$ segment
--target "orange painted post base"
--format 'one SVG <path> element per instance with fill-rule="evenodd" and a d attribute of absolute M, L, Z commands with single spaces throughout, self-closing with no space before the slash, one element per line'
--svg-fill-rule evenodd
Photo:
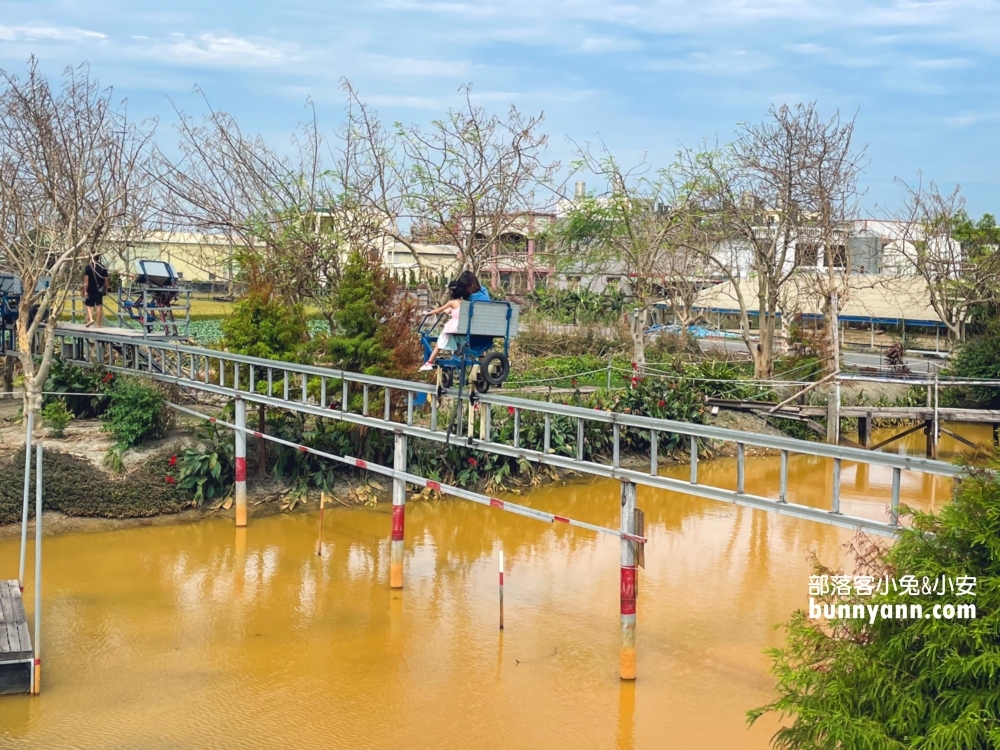
<path fill-rule="evenodd" d="M 621 631 L 620 674 L 621 680 L 636 680 L 636 658 L 635 639 L 636 617 L 636 562 L 635 546 L 633 542 L 623 537 L 621 541 L 620 594 L 620 623 Z M 636 484 L 629 482 L 622 482 L 621 497 L 621 530 L 623 534 L 635 534 Z"/>
<path fill-rule="evenodd" d="M 390 587 L 396 589 L 403 588 L 403 571 L 406 483 L 403 479 L 393 478 L 391 543 L 390 550 Z M 396 433 L 394 437 L 394 470 L 402 472 L 406 472 L 407 446 L 407 437 L 401 433 Z"/>
<path fill-rule="evenodd" d="M 239 429 L 235 430 L 235 501 L 236 527 L 243 527 L 247 526 L 247 499 L 246 476 L 246 434 L 244 430 L 246 426 L 246 402 L 241 398 L 236 398 L 235 403 L 235 424 Z"/>

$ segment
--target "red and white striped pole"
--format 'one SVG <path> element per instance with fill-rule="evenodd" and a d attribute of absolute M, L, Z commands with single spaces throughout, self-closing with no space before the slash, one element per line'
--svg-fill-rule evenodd
<path fill-rule="evenodd" d="M 502 548 L 499 552 L 499 629 L 504 630 L 504 554 Z"/>
<path fill-rule="evenodd" d="M 393 477 L 392 506 L 392 522 L 390 556 L 390 588 L 403 588 L 404 531 L 405 519 L 406 480 L 400 477 Z M 407 436 L 401 432 L 395 432 L 394 437 L 394 470 L 398 472 L 405 472 L 407 463 Z"/>
<path fill-rule="evenodd" d="M 623 480 L 621 488 L 621 534 L 620 601 L 621 635 L 620 676 L 622 680 L 636 680 L 636 659 L 635 638 L 636 616 L 636 544 L 628 535 L 635 535 L 636 484 Z"/>
<path fill-rule="evenodd" d="M 247 523 L 246 470 L 246 402 L 241 398 L 236 398 L 235 403 L 235 423 L 237 427 L 235 431 L 235 493 L 236 527 L 245 527 Z"/>

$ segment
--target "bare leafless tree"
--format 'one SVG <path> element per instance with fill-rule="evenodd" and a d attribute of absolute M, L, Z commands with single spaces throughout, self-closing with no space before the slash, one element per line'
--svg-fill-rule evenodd
<path fill-rule="evenodd" d="M 654 304 L 667 296 L 686 324 L 692 320 L 692 308 L 701 269 L 690 249 L 701 230 L 692 219 L 690 193 L 671 170 L 653 170 L 644 159 L 630 167 L 624 167 L 603 143 L 596 147 L 586 144 L 579 147 L 575 171 L 594 174 L 608 186 L 604 193 L 574 197 L 553 231 L 552 251 L 558 267 L 565 271 L 593 274 L 613 272 L 625 278 L 635 307 L 629 321 L 633 344 L 633 361 L 641 368 L 645 363 L 645 333 Z"/>
<path fill-rule="evenodd" d="M 343 85 L 348 98 L 348 122 L 344 149 L 349 188 L 366 211 L 379 216 L 389 237 L 409 248 L 419 266 L 422 262 L 414 238 L 422 235 L 458 247 L 464 267 L 478 274 L 503 248 L 505 236 L 533 233 L 531 215 L 546 210 L 552 199 L 539 190 L 550 182 L 559 164 L 544 160 L 548 138 L 541 130 L 543 115 L 525 115 L 512 105 L 504 118 L 493 114 L 474 104 L 471 86 L 461 88 L 462 105 L 426 127 L 397 125 L 392 131 L 386 128 L 347 80 Z"/>
<path fill-rule="evenodd" d="M 179 158 L 159 153 L 158 172 L 165 198 L 164 217 L 173 225 L 229 239 L 240 275 L 251 289 L 266 297 L 272 295 L 290 303 L 314 303 L 330 319 L 330 290 L 335 289 L 348 239 L 345 235 L 347 225 L 337 210 L 331 178 L 323 163 L 324 144 L 314 112 L 292 140 L 292 157 L 282 154 L 258 135 L 246 134 L 232 114 L 212 109 L 205 100 L 209 112 L 199 121 L 178 110 Z"/>
<path fill-rule="evenodd" d="M 700 191 L 705 225 L 714 227 L 715 239 L 705 250 L 707 260 L 732 282 L 739 305 L 742 337 L 755 362 L 756 378 L 772 377 L 778 317 L 784 285 L 801 267 L 822 268 L 822 258 L 830 253 L 829 270 L 840 267 L 840 235 L 854 211 L 857 177 L 863 164 L 864 151 L 854 145 L 854 119 L 843 120 L 838 113 L 823 120 L 813 103 L 794 107 L 773 107 L 763 122 L 741 126 L 733 143 L 724 148 L 682 154 L 682 163 L 690 181 Z M 748 278 L 756 305 L 744 296 L 739 279 Z M 750 311 L 758 313 L 758 333 L 756 341 L 751 336 Z"/>
<path fill-rule="evenodd" d="M 965 247 L 956 236 L 959 224 L 967 218 L 964 211 L 965 201 L 958 186 L 950 193 L 943 194 L 933 182 L 926 184 L 919 177 L 914 186 L 899 180 L 904 192 L 904 201 L 896 216 L 898 235 L 888 247 L 890 266 L 897 276 L 917 275 L 926 285 L 930 304 L 947 328 L 951 339 L 956 342 L 964 339 L 966 326 L 978 306 L 996 304 L 1000 299 L 1000 254 L 995 246 Z"/>
<path fill-rule="evenodd" d="M 25 414 L 40 410 L 43 388 L 53 356 L 55 326 L 69 294 L 82 284 L 83 269 L 89 259 L 145 230 L 148 217 L 148 147 L 154 126 L 134 123 L 128 117 L 125 105 L 114 102 L 112 89 L 101 89 L 86 65 L 64 71 L 61 88 L 53 88 L 40 71 L 33 57 L 23 78 L 7 70 L 0 73 L 0 262 L 23 280 L 24 291 L 15 333 L 25 386 Z"/>

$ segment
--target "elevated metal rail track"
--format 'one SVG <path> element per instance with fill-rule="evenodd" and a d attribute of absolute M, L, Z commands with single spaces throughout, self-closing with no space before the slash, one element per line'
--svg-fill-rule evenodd
<path fill-rule="evenodd" d="M 176 385 L 192 395 L 210 394 L 234 401 L 235 419 L 230 423 L 175 404 L 178 409 L 233 430 L 235 437 L 236 524 L 246 526 L 246 436 L 250 434 L 393 479 L 393 503 L 390 557 L 390 587 L 403 587 L 404 518 L 407 484 L 423 486 L 501 510 L 550 523 L 564 523 L 621 538 L 620 585 L 621 678 L 635 679 L 636 570 L 645 536 L 636 502 L 637 484 L 669 490 L 841 527 L 893 536 L 899 529 L 900 476 L 904 470 L 957 478 L 965 472 L 961 467 L 932 459 L 870 452 L 866 450 L 516 397 L 494 392 L 479 394 L 465 390 L 306 365 L 260 359 L 161 340 L 68 325 L 57 328 L 57 341 L 64 359 L 85 366 L 99 366 L 115 372 L 141 375 Z M 469 448 L 572 471 L 621 480 L 620 527 L 617 531 L 428 480 L 407 471 L 407 441 L 411 438 L 461 444 Z M 247 402 L 391 432 L 394 436 L 394 460 L 391 468 L 348 456 L 338 456 L 246 428 Z M 892 495 L 887 517 L 874 519 L 841 512 L 841 475 L 844 462 L 881 467 L 892 471 Z M 795 453 L 829 459 L 832 473 L 830 505 L 821 509 L 788 501 L 788 461 Z M 735 490 L 700 483 L 697 463 L 702 441 L 730 442 L 736 446 L 737 474 Z M 745 491 L 745 458 L 747 445 L 779 451 L 781 469 L 775 498 Z M 660 439 L 666 434 L 685 436 L 691 467 L 687 480 L 660 475 Z M 643 470 L 622 465 L 622 450 L 629 432 L 648 434 L 648 463 Z M 553 421 L 576 423 L 576 441 L 570 448 L 553 443 Z M 610 455 L 600 457 L 585 448 L 588 434 L 611 446 Z M 541 440 L 521 428 L 526 414 L 542 424 Z M 495 415 L 506 412 L 508 429 L 495 429 Z M 451 398 L 457 407 L 443 412 L 438 405 Z M 38 684 L 39 664 L 36 653 L 34 686 Z M 27 488 L 23 524 L 27 524 Z"/>
<path fill-rule="evenodd" d="M 346 422 L 431 441 L 459 443 L 470 448 L 591 475 L 607 477 L 838 526 L 892 536 L 897 531 L 900 478 L 902 470 L 952 477 L 961 476 L 965 470 L 954 464 L 920 457 L 881 453 L 763 434 L 513 397 L 497 392 L 474 394 L 476 410 L 461 406 L 459 418 L 444 424 L 438 396 L 458 400 L 458 388 L 442 389 L 432 384 L 374 376 L 309 365 L 279 362 L 164 341 L 146 340 L 110 335 L 91 329 L 59 329 L 63 358 L 85 366 L 100 366 L 113 371 L 148 376 L 190 390 Z M 893 475 L 891 503 L 885 518 L 855 516 L 841 512 L 841 472 L 844 461 L 890 469 Z M 829 508 L 819 508 L 788 502 L 788 458 L 796 454 L 832 459 L 832 490 Z M 703 484 L 698 481 L 699 441 L 720 441 L 736 445 L 737 481 L 734 490 Z M 771 449 L 780 453 L 781 470 L 775 498 L 748 493 L 744 484 L 746 446 Z M 687 480 L 659 475 L 659 437 L 671 433 L 687 437 L 690 472 Z M 622 466 L 622 435 L 627 429 L 647 432 L 650 445 L 648 471 Z M 555 416 L 576 421 L 576 442 L 574 455 L 555 452 L 551 440 L 551 424 Z M 611 456 L 585 459 L 585 439 L 596 426 L 610 432 Z M 545 427 L 540 447 L 524 445 L 523 415 L 534 412 L 540 415 Z M 513 416 L 513 433 L 502 440 L 492 428 L 494 416 L 502 410 Z M 429 401 L 428 413 L 418 414 L 417 401 Z"/>

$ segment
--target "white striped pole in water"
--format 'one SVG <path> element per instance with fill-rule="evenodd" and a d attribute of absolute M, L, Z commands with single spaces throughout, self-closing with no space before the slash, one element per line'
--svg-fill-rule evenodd
<path fill-rule="evenodd" d="M 403 588 L 404 527 L 405 519 L 406 480 L 395 474 L 393 476 L 390 563 L 390 588 Z M 405 473 L 407 460 L 407 436 L 401 432 L 395 432 L 394 437 L 394 471 L 400 474 Z"/>
<path fill-rule="evenodd" d="M 235 401 L 235 495 L 236 527 L 245 527 L 247 523 L 246 467 L 246 401 L 238 397 Z"/>
<path fill-rule="evenodd" d="M 504 554 L 502 548 L 499 552 L 499 629 L 504 630 Z"/>
<path fill-rule="evenodd" d="M 631 539 L 635 532 L 636 484 L 630 482 L 621 482 L 621 550 L 620 595 L 621 637 L 620 673 L 621 680 L 634 680 L 636 676 L 635 630 L 636 624 L 636 562 L 635 547 Z"/>
<path fill-rule="evenodd" d="M 232 429 L 241 431 L 269 441 L 382 475 L 402 479 L 409 484 L 422 487 L 523 516 L 550 523 L 564 523 L 568 525 L 614 536 L 641 544 L 646 542 L 645 538 L 635 533 L 624 533 L 618 530 L 605 527 L 538 510 L 435 481 L 349 456 L 340 456 L 289 441 L 246 428 L 240 428 L 233 424 L 169 402 L 170 407 L 180 411 Z"/>

